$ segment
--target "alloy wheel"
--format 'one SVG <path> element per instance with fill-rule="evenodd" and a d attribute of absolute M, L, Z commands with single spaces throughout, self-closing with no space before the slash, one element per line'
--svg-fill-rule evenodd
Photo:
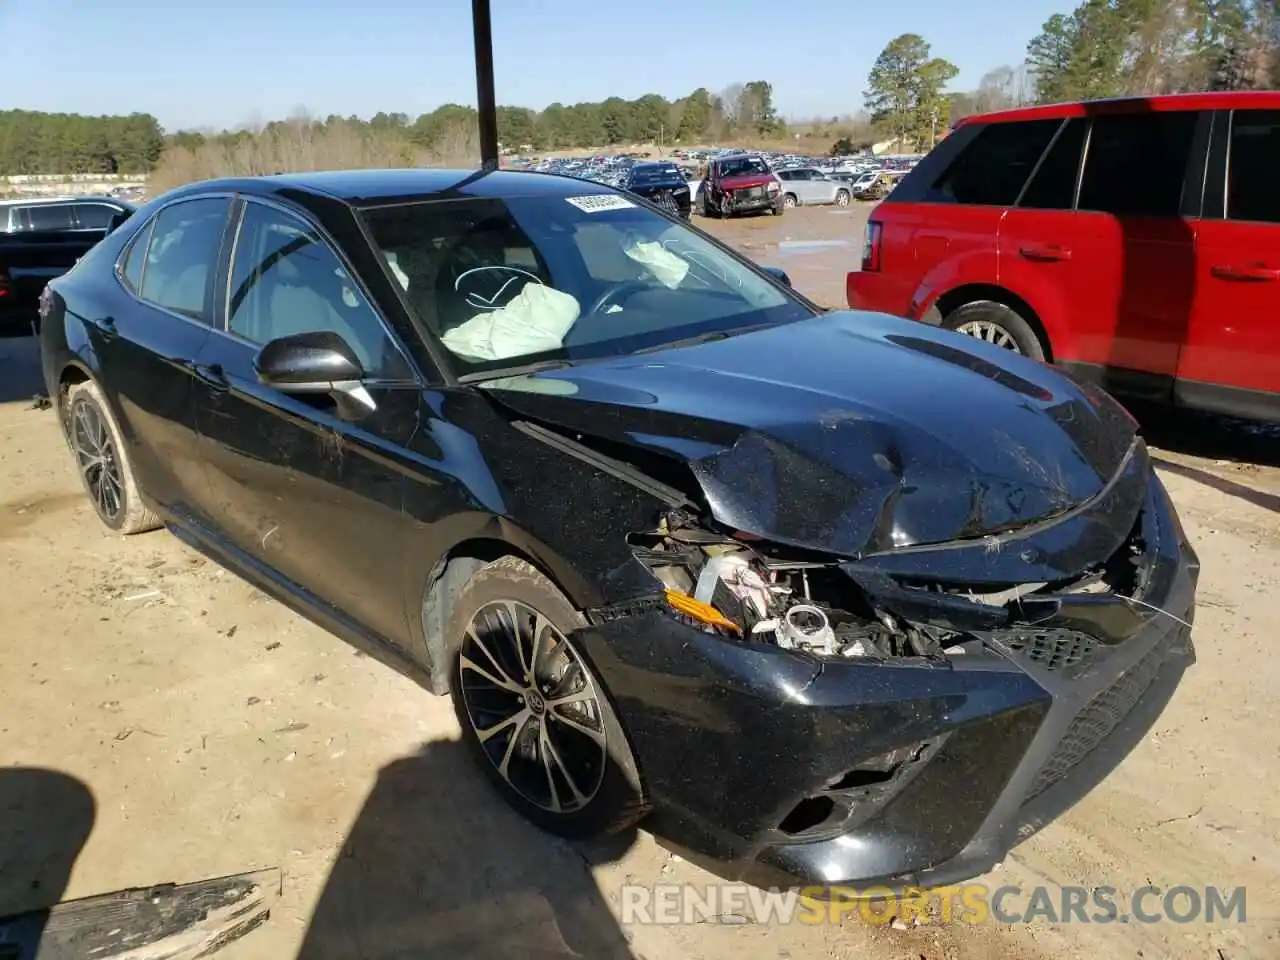
<path fill-rule="evenodd" d="M 580 810 L 593 800 L 603 780 L 607 758 L 603 717 L 597 685 L 579 656 L 548 618 L 520 601 L 496 601 L 479 608 L 466 629 L 459 654 L 460 683 L 464 709 L 482 749 L 498 774 L 526 800 L 551 813 L 566 814 Z"/>
<path fill-rule="evenodd" d="M 848 193 L 842 191 L 837 194 L 836 201 L 836 205 L 840 207 L 847 207 L 851 201 Z"/>
<path fill-rule="evenodd" d="M 118 519 L 124 506 L 124 485 L 113 438 L 101 412 L 95 404 L 81 401 L 73 404 L 71 420 L 71 440 L 78 467 L 91 497 L 102 516 L 112 523 Z"/>
<path fill-rule="evenodd" d="M 956 328 L 957 332 L 973 337 L 1020 354 L 1022 353 L 1015 338 L 1009 331 L 999 324 L 988 320 L 974 320 L 963 323 Z"/>
<path fill-rule="evenodd" d="M 788 208 L 795 208 L 797 205 L 797 199 L 789 195 L 784 198 L 784 205 Z"/>

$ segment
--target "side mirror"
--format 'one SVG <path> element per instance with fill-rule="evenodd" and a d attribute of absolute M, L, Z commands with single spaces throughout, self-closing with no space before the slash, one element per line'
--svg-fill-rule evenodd
<path fill-rule="evenodd" d="M 781 283 L 789 287 L 791 286 L 791 282 L 789 276 L 785 271 L 778 267 L 768 266 L 763 266 L 761 269 L 772 276 Z"/>
<path fill-rule="evenodd" d="M 328 394 L 337 402 L 340 416 L 354 419 L 376 409 L 376 404 L 363 384 L 364 372 L 356 354 L 340 335 L 328 331 L 316 331 L 290 335 L 272 340 L 261 348 L 254 359 L 254 368 L 261 383 L 285 393 L 314 394 Z"/>

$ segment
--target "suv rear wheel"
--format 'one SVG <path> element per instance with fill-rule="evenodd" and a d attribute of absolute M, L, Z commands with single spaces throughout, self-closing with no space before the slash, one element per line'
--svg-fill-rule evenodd
<path fill-rule="evenodd" d="M 783 202 L 785 207 L 789 209 L 797 206 L 798 202 L 796 196 L 789 193 L 784 196 Z"/>
<path fill-rule="evenodd" d="M 1007 305 L 993 301 L 976 301 L 959 306 L 943 319 L 941 326 L 1043 362 L 1046 357 L 1045 347 L 1035 330 L 1019 313 Z"/>

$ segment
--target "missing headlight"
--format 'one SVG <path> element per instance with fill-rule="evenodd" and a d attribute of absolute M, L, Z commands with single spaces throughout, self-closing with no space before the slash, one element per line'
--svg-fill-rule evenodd
<path fill-rule="evenodd" d="M 789 558 L 759 541 L 748 542 L 706 528 L 690 515 L 679 511 L 666 514 L 651 532 L 633 535 L 631 542 L 635 554 L 664 586 L 669 604 L 687 618 L 691 616 L 710 631 L 739 636 L 748 642 L 766 643 L 819 656 L 884 659 L 900 657 L 936 657 L 959 636 L 948 631 L 905 622 L 873 607 L 855 584 L 839 570 L 837 562 Z"/>

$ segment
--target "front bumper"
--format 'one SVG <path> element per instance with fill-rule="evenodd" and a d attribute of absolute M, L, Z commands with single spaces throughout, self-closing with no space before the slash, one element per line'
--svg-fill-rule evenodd
<path fill-rule="evenodd" d="M 728 192 L 729 204 L 729 212 L 733 214 L 746 213 L 772 209 L 782 204 L 782 198 L 780 193 L 770 193 L 767 189 L 759 188 L 749 188 L 740 190 Z M 762 193 L 753 193 L 757 189 L 762 189 Z"/>
<path fill-rule="evenodd" d="M 1156 531 L 1140 626 L 1118 643 L 1102 645 L 1086 667 L 1064 667 L 1003 645 L 995 634 L 983 650 L 942 663 L 811 660 L 770 646 L 734 644 L 682 625 L 660 611 L 608 619 L 582 631 L 577 639 L 613 696 L 655 805 L 647 827 L 693 856 L 708 859 L 717 873 L 766 887 L 824 885 L 897 888 L 941 885 L 979 875 L 998 863 L 1010 848 L 1070 807 L 1104 778 L 1137 744 L 1166 704 L 1194 655 L 1190 637 L 1199 564 L 1155 475 L 1146 493 L 1144 532 Z M 889 774 L 878 771 L 874 759 L 897 752 L 914 757 Z"/>

